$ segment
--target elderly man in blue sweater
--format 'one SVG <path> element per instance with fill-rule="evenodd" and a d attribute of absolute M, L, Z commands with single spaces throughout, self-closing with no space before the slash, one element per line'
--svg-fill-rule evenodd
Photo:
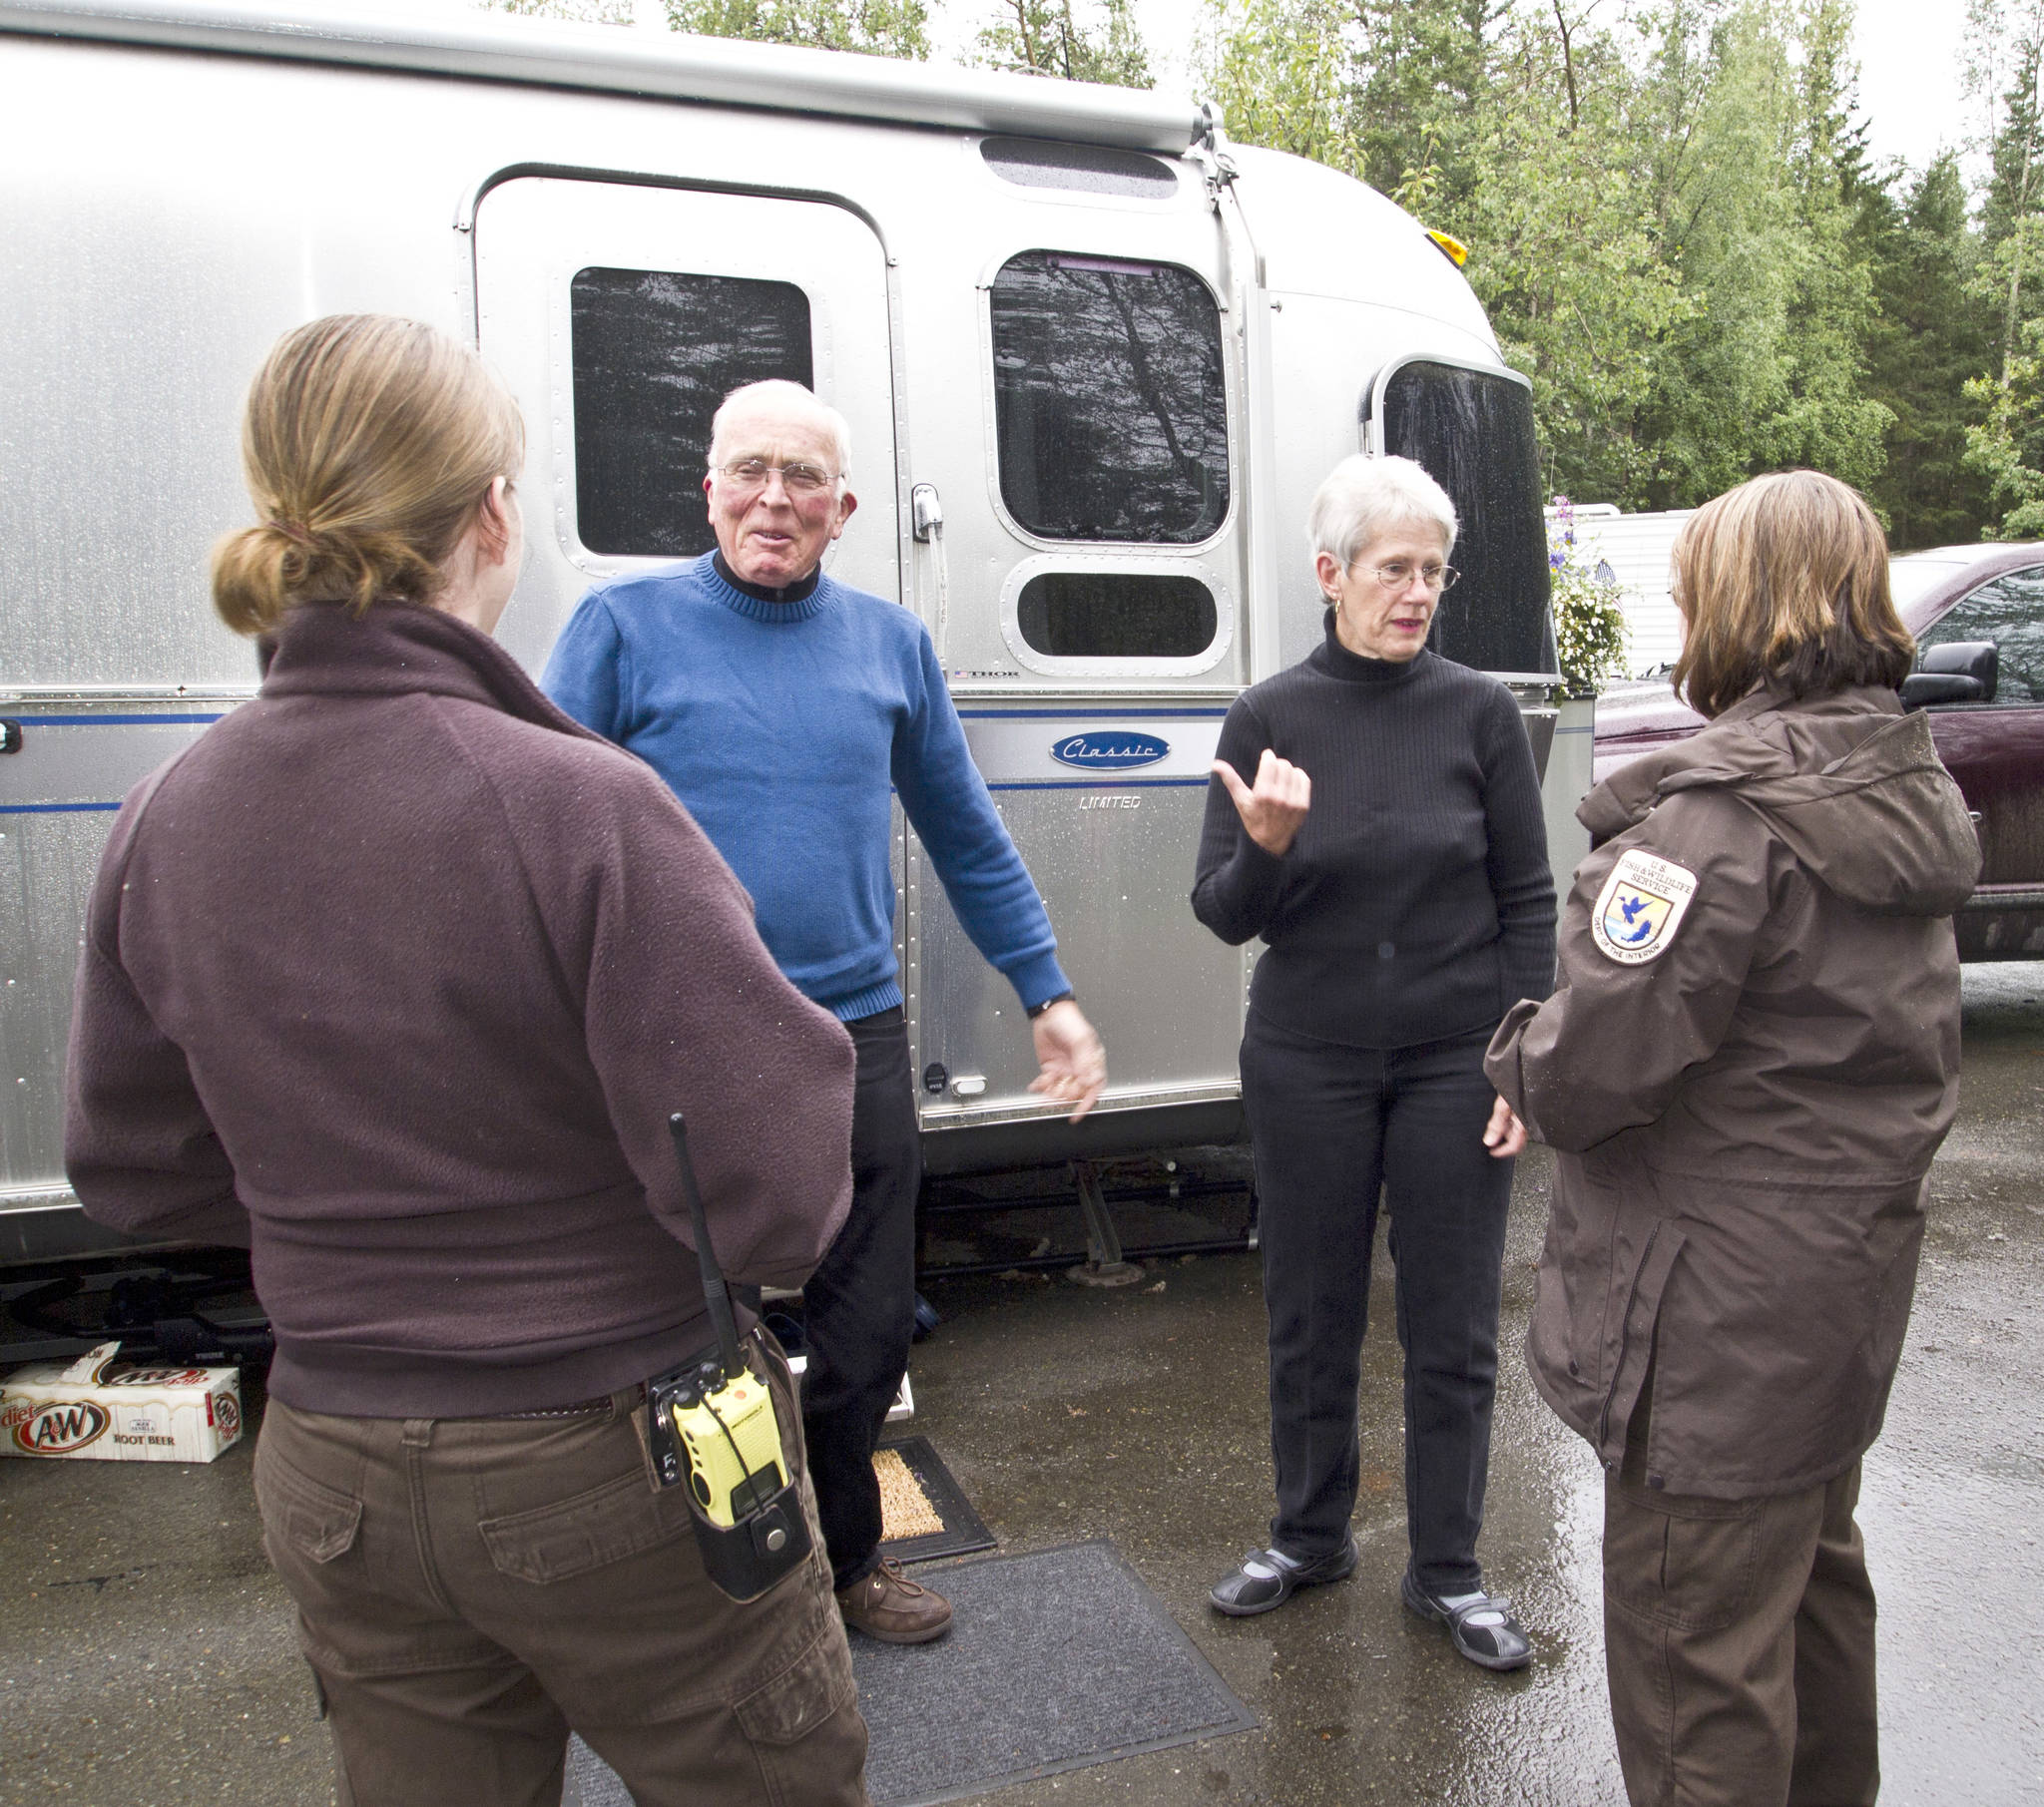
<path fill-rule="evenodd" d="M 825 576 L 820 562 L 857 507 L 846 481 L 848 435 L 842 417 L 797 384 L 773 380 L 734 390 L 715 417 L 705 488 L 718 549 L 690 564 L 600 587 L 584 597 L 551 656 L 542 686 L 567 713 L 643 757 L 668 781 L 754 896 L 760 933 L 788 980 L 846 1024 L 858 1057 L 852 1147 L 854 1199 L 845 1227 L 804 1289 L 809 1361 L 803 1384 L 803 1429 L 840 1607 L 848 1624 L 888 1642 L 925 1642 L 949 1628 L 950 1604 L 878 1557 L 882 1511 L 870 1457 L 905 1368 L 913 1318 L 914 1207 L 921 1174 L 911 1065 L 893 945 L 894 888 L 888 858 L 890 786 L 933 860 L 960 921 L 986 958 L 1009 979 L 1031 1020 L 1040 1072 L 1031 1089 L 1087 1113 L 1105 1084 L 1103 1047 L 1073 1000 L 1044 907 L 971 759 L 926 629 L 908 610 Z"/>

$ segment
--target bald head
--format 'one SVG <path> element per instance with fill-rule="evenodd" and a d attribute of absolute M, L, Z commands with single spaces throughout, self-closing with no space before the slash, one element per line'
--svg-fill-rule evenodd
<path fill-rule="evenodd" d="M 741 438 L 763 437 L 779 439 L 788 428 L 820 433 L 833 453 L 834 475 L 845 475 L 849 465 L 849 428 L 841 412 L 825 404 L 803 385 L 784 379 L 770 379 L 740 386 L 729 393 L 713 418 L 709 462 L 713 470 L 730 461 Z"/>
<path fill-rule="evenodd" d="M 840 536 L 857 503 L 843 476 L 848 438 L 843 418 L 798 383 L 769 380 L 733 390 L 715 417 L 709 470 L 704 480 L 710 523 L 728 567 L 744 581 L 776 592 L 802 581 L 817 569 L 830 543 Z"/>

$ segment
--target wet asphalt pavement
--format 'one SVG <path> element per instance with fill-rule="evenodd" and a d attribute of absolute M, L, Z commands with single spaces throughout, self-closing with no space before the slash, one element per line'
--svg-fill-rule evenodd
<path fill-rule="evenodd" d="M 1270 1509 L 1259 1275 L 1254 1254 L 1161 1261 L 1139 1287 L 1104 1294 L 1039 1276 L 936 1279 L 925 1288 L 946 1322 L 914 1358 L 917 1420 L 1008 1551 L 1109 1537 L 1261 1721 L 1260 1730 L 1068 1773 L 983 1797 L 1001 1807 L 1447 1802 L 1592 1807 L 1624 1801 L 1605 1711 L 1597 1557 L 1601 1488 L 1596 1464 L 1541 1406 L 1516 1358 L 1504 1365 L 1483 1554 L 1490 1585 L 1512 1594 L 1539 1647 L 1529 1671 L 1492 1677 L 1455 1658 L 1442 1631 L 1402 1612 L 1395 1587 L 1405 1560 L 1396 1349 L 1381 1249 L 1374 1320 L 1365 1350 L 1358 1573 L 1258 1619 L 1223 1620 L 1206 1605 L 1206 1588 L 1262 1536 Z M 1962 1114 L 1934 1171 L 1932 1220 L 1912 1326 L 1883 1439 L 1867 1457 L 1861 1516 L 1881 1610 L 1884 1803 L 2000 1807 L 2044 1795 L 2044 1673 L 2033 1628 L 2044 1567 L 2044 963 L 1968 970 Z M 325 1740 L 287 1630 L 288 1605 L 259 1552 L 245 1443 L 213 1466 L 0 1463 L 0 1802 L 108 1807 L 322 1807 L 332 1799 Z M 1514 1351 L 1524 1331 L 1551 1164 L 1538 1150 L 1521 1163 L 1508 1256 L 1504 1341 Z"/>

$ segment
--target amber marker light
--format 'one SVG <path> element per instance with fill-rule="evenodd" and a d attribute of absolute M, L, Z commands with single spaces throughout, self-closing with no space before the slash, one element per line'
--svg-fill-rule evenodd
<path fill-rule="evenodd" d="M 1450 234 L 1434 229 L 1427 229 L 1425 234 L 1449 259 L 1458 269 L 1465 265 L 1469 253 L 1468 247 Z"/>

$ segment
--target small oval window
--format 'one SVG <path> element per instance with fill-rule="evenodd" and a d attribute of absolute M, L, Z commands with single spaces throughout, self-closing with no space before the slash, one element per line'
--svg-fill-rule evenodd
<path fill-rule="evenodd" d="M 1179 575 L 1048 571 L 1026 581 L 1017 600 L 1017 626 L 1025 644 L 1039 654 L 1061 658 L 1184 659 L 1196 657 L 1211 648 L 1218 628 L 1218 610 L 1212 593 L 1196 579 Z"/>
<path fill-rule="evenodd" d="M 980 153 L 987 166 L 1001 179 L 1019 186 L 1160 200 L 1171 199 L 1178 191 L 1178 177 L 1172 166 L 1153 156 L 1124 150 L 1013 138 L 989 138 L 981 142 Z"/>

